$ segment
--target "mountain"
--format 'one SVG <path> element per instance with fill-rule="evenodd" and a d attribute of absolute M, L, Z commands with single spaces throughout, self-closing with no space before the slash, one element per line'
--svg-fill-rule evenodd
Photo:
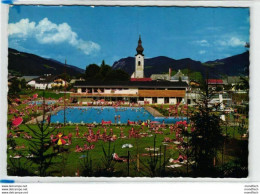
<path fill-rule="evenodd" d="M 18 51 L 14 49 L 9 48 L 8 51 L 9 51 L 8 56 L 8 71 L 10 72 L 14 72 L 23 75 L 40 75 L 47 74 L 58 75 L 64 73 L 66 70 L 66 73 L 72 76 L 75 76 L 81 73 L 84 73 L 84 70 L 79 68 L 72 65 L 66 65 L 58 61 L 51 59 L 44 58 L 33 54 Z"/>
<path fill-rule="evenodd" d="M 212 73 L 213 72 L 215 72 L 215 74 L 220 74 L 233 76 L 238 75 L 248 75 L 249 71 L 249 53 L 248 51 L 241 54 L 236 55 L 226 58 L 218 60 L 205 62 L 208 64 L 212 64 L 214 65 Z"/>
<path fill-rule="evenodd" d="M 222 59 L 213 61 L 209 61 L 203 64 L 199 61 L 191 60 L 193 59 L 188 58 L 177 60 L 168 57 L 162 56 L 146 59 L 144 63 L 145 65 L 144 73 L 146 77 L 150 77 L 152 73 L 153 74 L 157 74 L 164 73 L 168 72 L 170 67 L 176 71 L 180 69 L 189 69 L 192 71 L 196 71 L 201 72 L 205 77 L 206 72 L 209 71 L 209 77 L 214 78 L 219 77 L 223 75 L 235 76 L 236 75 L 246 75 L 246 70 L 249 66 L 249 53 L 248 51 L 241 54 Z M 126 57 L 128 58 L 123 58 L 118 61 L 114 62 L 112 69 L 121 69 L 125 71 L 130 75 L 134 72 L 135 66 L 135 57 Z"/>

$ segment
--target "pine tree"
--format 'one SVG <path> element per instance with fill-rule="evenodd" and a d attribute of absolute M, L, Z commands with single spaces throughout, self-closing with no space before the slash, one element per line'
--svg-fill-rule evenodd
<path fill-rule="evenodd" d="M 215 112 L 213 110 L 218 108 L 219 105 L 213 106 L 209 106 L 209 102 L 211 98 L 215 91 L 209 91 L 207 81 L 204 93 L 201 98 L 198 104 L 198 109 L 194 112 L 190 118 L 192 125 L 191 127 L 195 130 L 191 132 L 191 139 L 189 143 L 191 147 L 192 153 L 191 155 L 195 161 L 195 165 L 193 166 L 194 170 L 195 176 L 210 177 L 215 176 L 215 164 L 218 150 L 220 149 L 223 144 L 224 138 L 222 134 L 221 121 L 220 116 Z"/>
<path fill-rule="evenodd" d="M 50 135 L 54 132 L 56 128 L 52 129 L 49 128 L 50 124 L 49 121 L 46 125 L 46 118 L 45 120 L 46 115 L 45 98 L 44 99 L 45 93 L 44 91 L 43 93 L 43 110 L 42 121 L 37 121 L 37 129 L 32 128 L 31 126 L 27 125 L 28 129 L 30 129 L 32 138 L 27 140 L 28 142 L 29 140 L 29 148 L 28 152 L 32 157 L 28 158 L 31 162 L 31 166 L 36 168 L 36 172 L 35 174 L 39 176 L 46 176 L 51 175 L 51 170 L 50 168 L 56 163 L 52 160 L 59 154 L 51 151 Z"/>

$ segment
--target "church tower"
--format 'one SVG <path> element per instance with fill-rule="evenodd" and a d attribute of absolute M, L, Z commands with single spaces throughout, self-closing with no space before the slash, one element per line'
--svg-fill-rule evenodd
<path fill-rule="evenodd" d="M 136 49 L 137 53 L 135 56 L 135 69 L 134 78 L 144 78 L 144 53 L 143 55 L 144 48 L 142 46 L 141 36 L 139 36 L 138 45 Z"/>

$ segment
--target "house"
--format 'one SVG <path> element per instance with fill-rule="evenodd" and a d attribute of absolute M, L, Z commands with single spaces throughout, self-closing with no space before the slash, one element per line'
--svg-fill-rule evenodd
<path fill-rule="evenodd" d="M 198 89 L 197 91 L 186 91 L 185 100 L 185 102 L 189 105 L 197 105 L 197 104 L 199 101 L 201 97 L 201 91 L 200 93 Z"/>
<path fill-rule="evenodd" d="M 216 104 L 220 104 L 220 109 L 226 108 L 224 107 L 226 106 L 230 106 L 232 102 L 232 100 L 229 94 L 225 92 L 218 92 L 220 93 L 215 93 L 215 94 L 211 96 L 211 98 L 209 102 L 209 104 L 213 105 Z"/>
<path fill-rule="evenodd" d="M 231 88 L 228 90 L 230 91 L 238 93 L 244 93 L 245 91 L 241 89 L 242 81 L 240 76 L 229 76 L 224 80 L 223 80 L 226 85 L 229 85 Z M 246 76 L 245 78 L 247 78 Z"/>
<path fill-rule="evenodd" d="M 167 74 L 153 74 L 150 76 L 152 80 L 169 80 L 169 75 Z"/>
<path fill-rule="evenodd" d="M 170 81 L 173 82 L 177 82 L 181 81 L 182 82 L 187 82 L 185 83 L 189 84 L 189 77 L 184 75 L 181 71 L 182 70 L 178 70 L 178 72 L 173 76 L 171 76 Z"/>
<path fill-rule="evenodd" d="M 193 87 L 197 88 L 200 87 L 200 83 L 199 82 L 194 80 L 190 80 L 190 86 Z"/>
<path fill-rule="evenodd" d="M 68 85 L 68 82 L 61 78 L 57 77 L 53 80 L 52 87 L 52 88 L 57 87 L 64 87 Z"/>
<path fill-rule="evenodd" d="M 85 79 L 81 78 L 77 79 L 71 79 L 69 83 L 71 84 L 75 84 L 76 81 L 85 81 Z"/>
<path fill-rule="evenodd" d="M 33 79 L 26 84 L 30 85 L 32 88 L 39 89 L 46 89 L 46 88 L 50 89 L 56 87 L 63 87 L 68 85 L 68 82 L 58 76 L 53 76 L 50 74 L 46 74 L 43 76 L 41 76 L 35 79 Z"/>
<path fill-rule="evenodd" d="M 209 88 L 215 90 L 218 88 L 221 88 L 219 89 L 223 90 L 225 84 L 224 83 L 222 79 L 208 79 L 207 81 L 206 79 Z"/>

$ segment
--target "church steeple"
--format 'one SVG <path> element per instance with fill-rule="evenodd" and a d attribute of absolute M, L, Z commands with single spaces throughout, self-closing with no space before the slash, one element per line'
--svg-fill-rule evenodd
<path fill-rule="evenodd" d="M 144 48 L 142 46 L 141 35 L 139 35 L 138 45 L 136 49 L 137 53 L 138 54 L 143 55 Z"/>
<path fill-rule="evenodd" d="M 141 36 L 139 36 L 138 45 L 136 49 L 137 53 L 135 56 L 135 71 L 131 77 L 134 78 L 144 78 L 144 57 L 143 53 L 144 49 L 143 50 Z"/>

